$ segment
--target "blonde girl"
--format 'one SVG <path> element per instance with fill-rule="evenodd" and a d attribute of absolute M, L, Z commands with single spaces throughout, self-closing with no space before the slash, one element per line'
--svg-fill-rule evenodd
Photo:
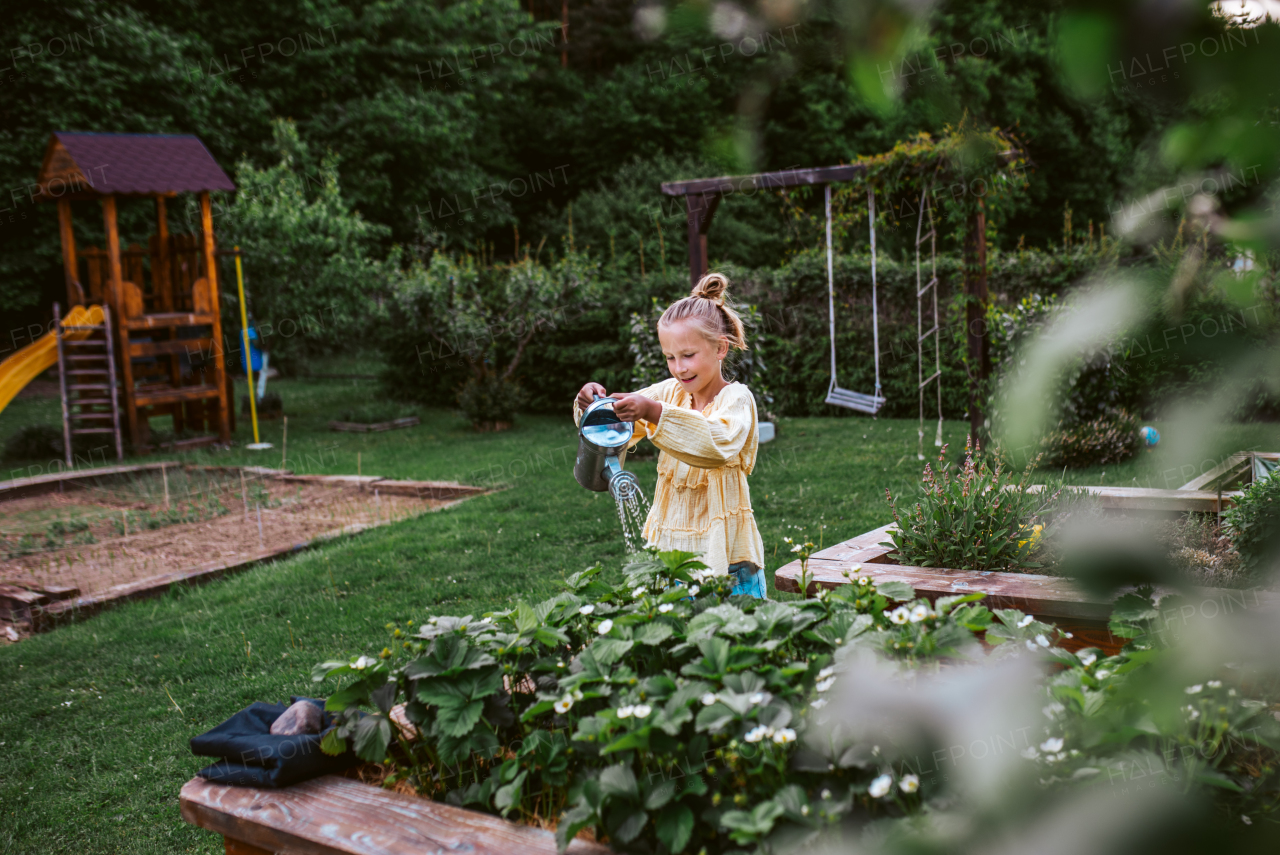
<path fill-rule="evenodd" d="M 681 550 L 700 554 L 713 573 L 733 576 L 735 594 L 766 597 L 762 541 L 753 516 L 747 478 L 755 466 L 758 443 L 757 411 L 753 393 L 741 383 L 725 381 L 720 368 L 730 348 L 747 349 L 742 321 L 725 297 L 729 282 L 721 273 L 704 275 L 689 295 L 668 307 L 658 322 L 658 336 L 672 378 L 632 393 L 614 393 L 616 415 L 636 425 L 630 448 L 646 437 L 661 450 L 654 500 L 643 531 L 647 543 L 663 550 Z M 595 396 L 608 394 L 602 384 L 589 382 L 579 392 L 574 405 L 575 424 Z"/>

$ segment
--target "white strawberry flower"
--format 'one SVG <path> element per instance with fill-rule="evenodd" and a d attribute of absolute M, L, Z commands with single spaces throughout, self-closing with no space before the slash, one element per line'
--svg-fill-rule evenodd
<path fill-rule="evenodd" d="M 812 702 L 811 707 L 814 709 L 820 709 L 825 706 L 828 702 L 826 698 L 821 698 Z"/>
<path fill-rule="evenodd" d="M 888 774 L 882 774 L 871 782 L 868 792 L 874 798 L 881 798 L 887 795 L 891 790 L 893 782 L 892 776 Z"/>
<path fill-rule="evenodd" d="M 1095 653 L 1086 653 L 1079 657 L 1081 664 L 1085 667 L 1089 667 L 1096 661 L 1097 657 Z"/>
<path fill-rule="evenodd" d="M 700 699 L 702 704 L 705 706 L 709 706 L 715 703 L 717 699 L 716 695 L 710 691 L 702 695 Z"/>
<path fill-rule="evenodd" d="M 1200 693 L 1203 689 L 1203 684 L 1194 684 L 1196 685 L 1189 686 L 1185 689 L 1185 693 L 1189 695 L 1194 694 Z"/>
<path fill-rule="evenodd" d="M 581 607 L 580 606 L 579 613 L 584 616 L 592 614 L 595 610 L 595 606 L 592 604 L 588 604 Z"/>
<path fill-rule="evenodd" d="M 1039 745 L 1041 751 L 1048 753 L 1054 753 L 1062 751 L 1064 740 L 1059 737 L 1051 737 Z"/>
<path fill-rule="evenodd" d="M 652 707 L 644 703 L 634 706 L 634 714 L 636 717 L 641 719 L 646 718 L 652 713 Z"/>
<path fill-rule="evenodd" d="M 1017 624 L 1017 628 L 1024 628 L 1030 625 L 1034 621 L 1034 617 L 1031 615 L 1025 615 Z"/>
<path fill-rule="evenodd" d="M 773 734 L 772 739 L 775 744 L 785 745 L 796 740 L 796 731 L 790 728 L 781 728 Z"/>
<path fill-rule="evenodd" d="M 1215 688 L 1213 689 L 1221 688 L 1222 684 L 1220 680 L 1210 680 L 1207 684 L 1210 688 Z"/>
<path fill-rule="evenodd" d="M 554 709 L 557 714 L 562 714 L 567 713 L 574 703 L 573 699 L 568 694 L 554 704 Z"/>
<path fill-rule="evenodd" d="M 899 782 L 899 786 L 902 791 L 909 794 L 914 793 L 919 790 L 919 779 L 917 775 L 913 774 L 908 774 Z"/>
<path fill-rule="evenodd" d="M 822 680 L 832 676 L 834 674 L 835 670 L 833 666 L 827 666 L 820 670 L 817 676 L 819 680 Z"/>
<path fill-rule="evenodd" d="M 378 660 L 368 656 L 362 655 L 350 666 L 358 670 L 363 670 L 368 667 L 377 664 Z"/>
<path fill-rule="evenodd" d="M 909 618 L 911 622 L 920 622 L 929 616 L 929 610 L 927 606 L 922 604 L 914 606 L 910 613 Z"/>
<path fill-rule="evenodd" d="M 1047 648 L 1050 646 L 1050 642 L 1048 640 L 1043 634 L 1040 634 L 1035 637 L 1036 644 L 1043 648 Z"/>
<path fill-rule="evenodd" d="M 617 709 L 617 717 L 620 719 L 625 719 L 631 717 L 635 711 L 635 706 L 631 705 L 627 705 Z"/>
<path fill-rule="evenodd" d="M 663 613 L 663 614 L 671 612 L 674 608 L 674 604 L 670 603 L 663 603 L 658 608 L 659 613 Z"/>
<path fill-rule="evenodd" d="M 643 596 L 646 592 L 646 588 L 642 585 L 636 587 L 632 592 L 633 597 L 638 598 Z"/>
<path fill-rule="evenodd" d="M 699 593 L 700 589 L 699 585 L 694 585 L 689 588 L 689 592 L 691 596 L 695 596 Z"/>
<path fill-rule="evenodd" d="M 900 606 L 892 611 L 889 615 L 889 617 L 892 623 L 900 625 L 907 623 L 909 619 L 909 613 L 906 608 Z"/>
<path fill-rule="evenodd" d="M 815 687 L 818 692 L 825 692 L 832 687 L 835 681 L 835 677 L 830 677 L 816 683 Z"/>
<path fill-rule="evenodd" d="M 607 635 L 612 630 L 614 623 L 612 619 L 606 619 L 598 625 L 597 630 L 598 634 L 602 636 Z"/>
<path fill-rule="evenodd" d="M 749 731 L 744 737 L 744 740 L 749 743 L 757 743 L 761 741 L 765 738 L 767 729 L 763 726 L 757 726 Z"/>

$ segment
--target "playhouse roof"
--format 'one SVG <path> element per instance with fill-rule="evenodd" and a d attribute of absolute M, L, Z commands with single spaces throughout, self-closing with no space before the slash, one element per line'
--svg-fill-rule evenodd
<path fill-rule="evenodd" d="M 54 132 L 47 145 L 38 181 L 40 191 L 37 198 L 44 200 L 64 198 L 94 198 L 112 194 L 147 195 L 218 190 L 235 190 L 235 186 L 201 141 L 192 135 Z"/>

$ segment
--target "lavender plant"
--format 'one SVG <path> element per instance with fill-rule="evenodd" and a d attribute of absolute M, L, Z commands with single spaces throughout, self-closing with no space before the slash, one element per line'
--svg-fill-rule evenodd
<path fill-rule="evenodd" d="M 886 495 L 896 526 L 887 545 L 897 548 L 899 563 L 915 566 L 942 567 L 980 571 L 999 570 L 1026 571 L 1040 568 L 1035 559 L 1044 528 L 1037 528 L 1037 519 L 1052 506 L 1045 496 L 1028 490 L 1030 467 L 1016 480 L 999 459 L 992 464 L 967 440 L 965 460 L 956 472 L 946 461 L 946 445 L 939 455 L 937 472 L 926 463 L 919 498 L 914 507 L 900 513 L 892 493 L 886 488 Z"/>

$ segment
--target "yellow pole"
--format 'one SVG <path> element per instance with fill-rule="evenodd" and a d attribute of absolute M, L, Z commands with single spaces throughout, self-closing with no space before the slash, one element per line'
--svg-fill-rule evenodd
<path fill-rule="evenodd" d="M 243 284 L 241 257 L 238 245 L 234 247 L 238 292 L 242 324 L 243 354 L 245 362 L 254 442 L 255 446 L 260 444 L 258 424 L 256 414 L 256 392 L 253 379 L 252 361 L 249 342 L 246 303 Z"/>

